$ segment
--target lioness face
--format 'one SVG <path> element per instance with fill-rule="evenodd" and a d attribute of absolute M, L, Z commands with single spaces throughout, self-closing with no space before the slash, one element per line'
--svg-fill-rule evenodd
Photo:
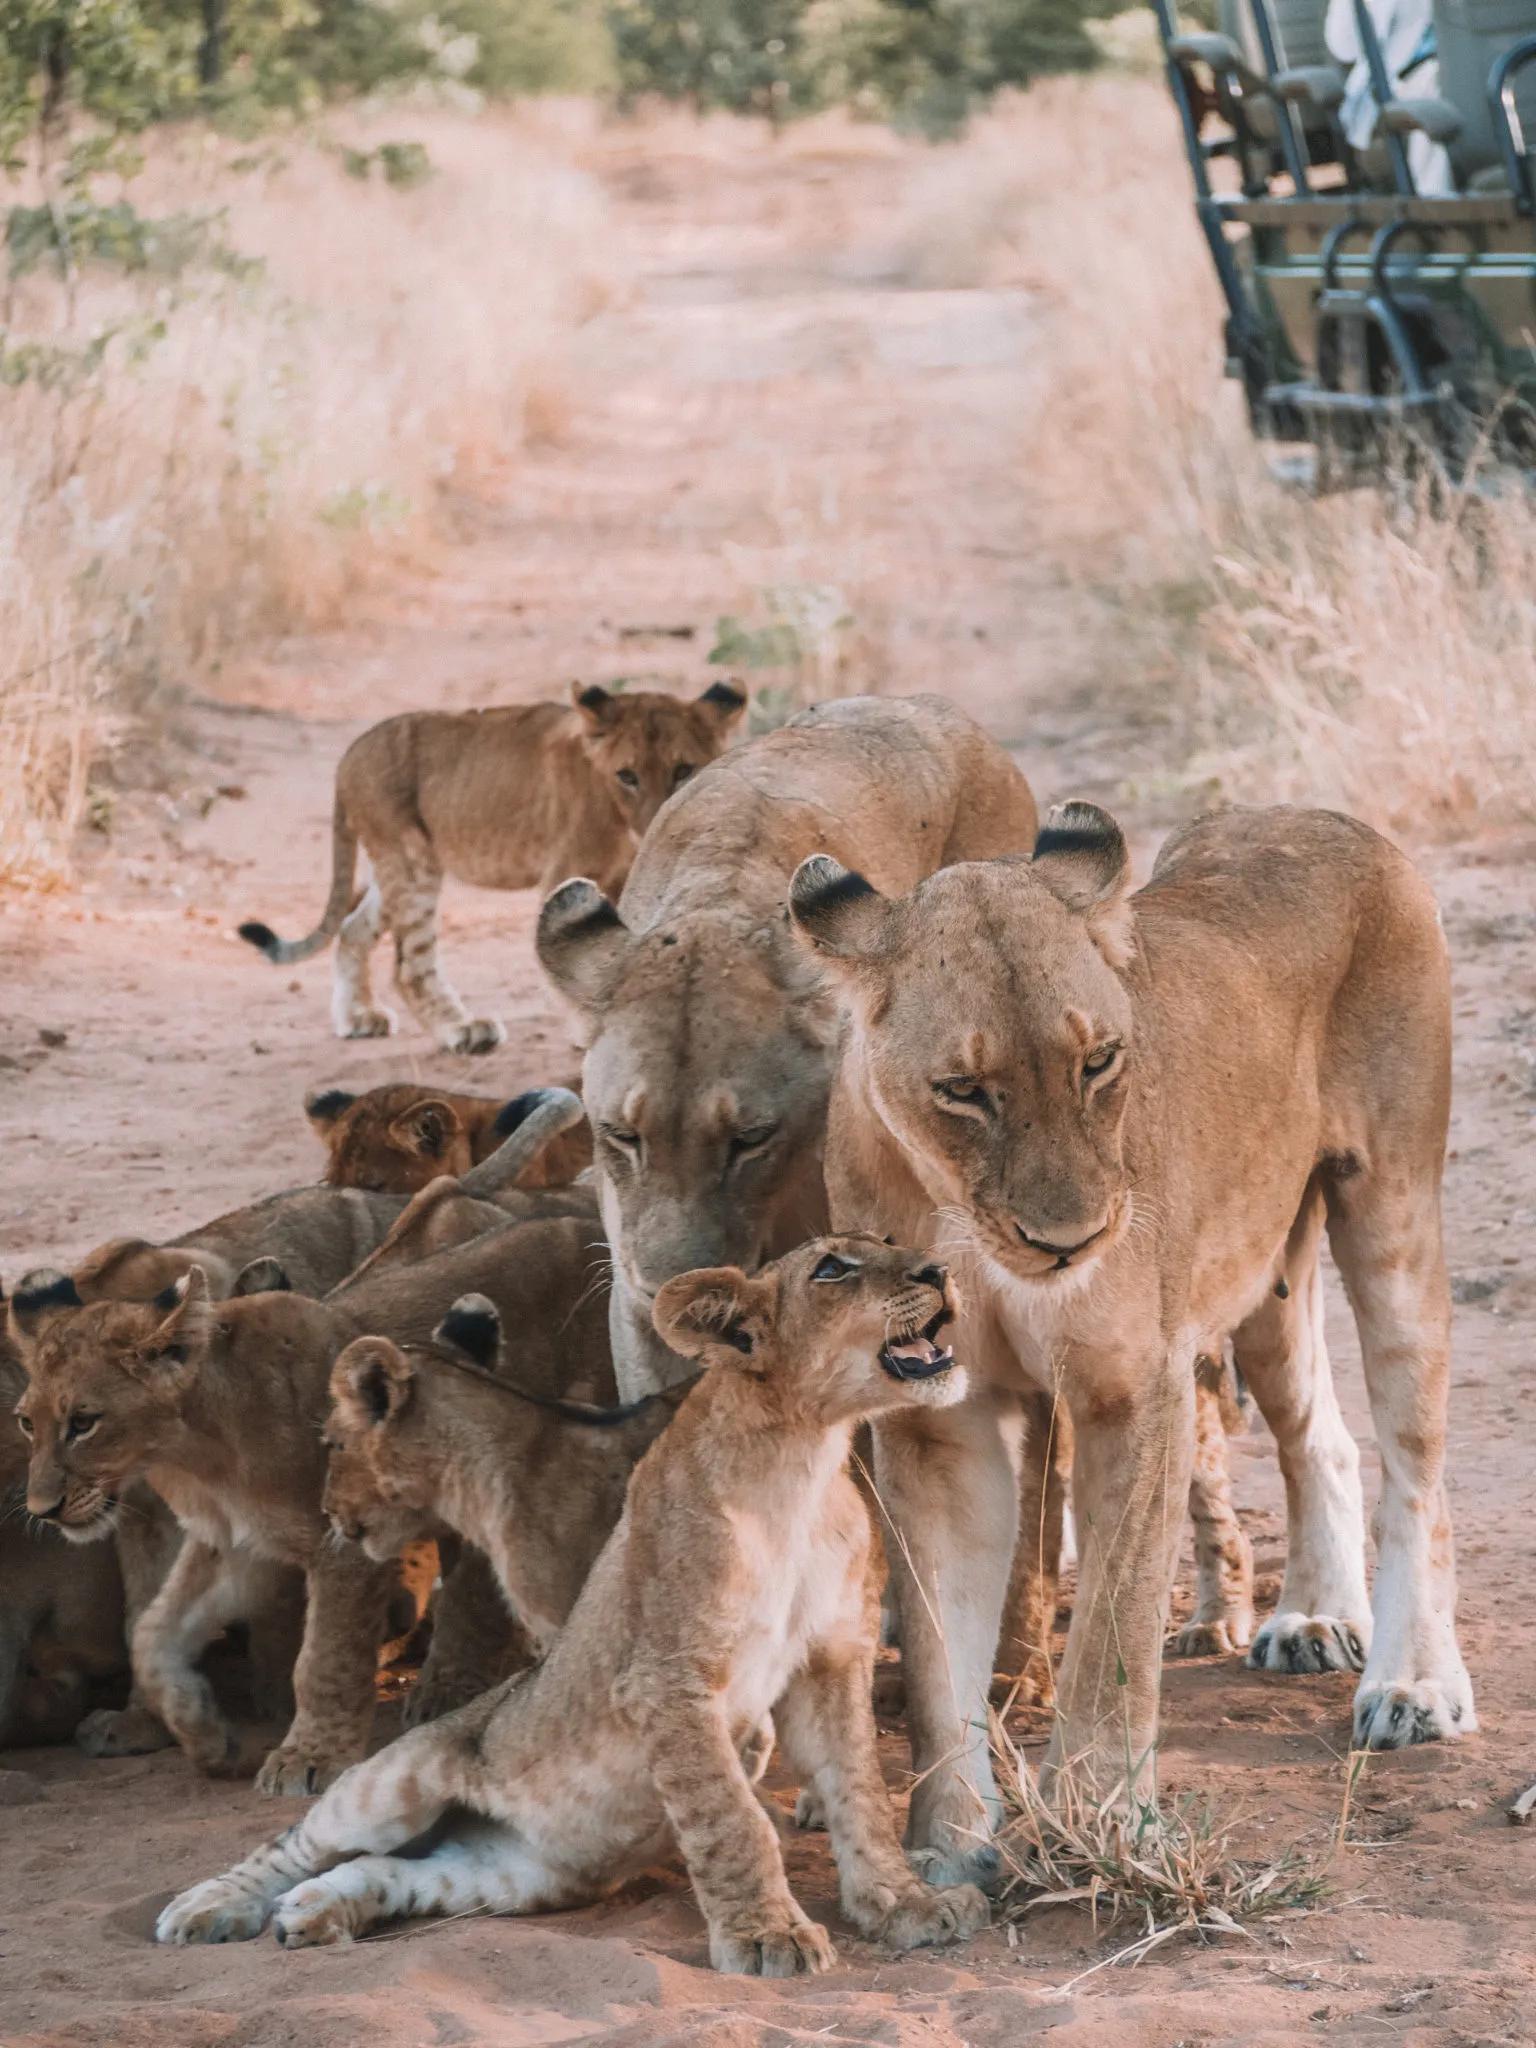
<path fill-rule="evenodd" d="M 573 703 L 583 722 L 583 746 L 593 770 L 610 793 L 636 840 L 643 834 L 667 799 L 724 749 L 746 706 L 746 693 L 730 683 L 719 682 L 691 701 L 656 692 L 613 693 L 598 685 L 573 687 Z"/>
<path fill-rule="evenodd" d="M 63 1275 L 29 1276 L 18 1289 L 11 1310 L 28 1382 L 15 1411 L 22 1434 L 30 1442 L 26 1507 L 75 1543 L 107 1536 L 115 1521 L 120 1492 L 176 1433 L 182 1396 L 197 1372 L 211 1322 L 206 1282 L 198 1268 L 152 1304 L 106 1302 L 81 1307 Z"/>
<path fill-rule="evenodd" d="M 947 1406 L 964 1398 L 967 1378 L 945 1338 L 959 1307 L 947 1270 L 923 1253 L 859 1233 L 813 1239 L 750 1278 L 734 1267 L 683 1274 L 660 1290 L 654 1312 L 658 1332 L 673 1349 L 771 1379 L 821 1422 L 868 1418 L 898 1406 Z"/>
<path fill-rule="evenodd" d="M 951 1211 L 955 1235 L 1020 1279 L 1051 1284 L 1089 1269 L 1123 1234 L 1131 1206 L 1121 1136 L 1135 1058 L 1132 1004 L 1119 970 L 1129 934 L 1115 916 L 1124 884 L 1124 845 L 1113 823 L 1094 811 L 1088 822 L 1046 828 L 1034 859 L 964 864 L 934 874 L 903 901 L 890 902 L 832 863 L 807 863 L 795 877 L 794 917 L 836 976 L 854 1028 L 853 1058 L 873 1114 L 884 1124 L 933 1201 Z"/>

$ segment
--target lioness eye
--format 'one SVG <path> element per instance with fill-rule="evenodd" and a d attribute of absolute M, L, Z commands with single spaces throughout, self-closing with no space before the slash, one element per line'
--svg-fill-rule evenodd
<path fill-rule="evenodd" d="M 634 770 L 625 768 L 617 771 L 617 779 L 623 787 L 636 791 L 639 787 L 639 777 Z"/>
<path fill-rule="evenodd" d="M 774 1136 L 776 1126 L 766 1125 L 734 1133 L 730 1142 L 732 1154 L 736 1157 L 743 1157 L 759 1150 Z"/>
<path fill-rule="evenodd" d="M 821 1259 L 811 1275 L 814 1282 L 831 1282 L 840 1281 L 854 1271 L 855 1267 L 835 1255 L 828 1254 Z"/>
<path fill-rule="evenodd" d="M 976 1079 L 966 1076 L 952 1076 L 937 1080 L 933 1085 L 935 1094 L 943 1101 L 987 1107 L 990 1099 L 984 1086 Z"/>
<path fill-rule="evenodd" d="M 30 1417 L 19 1413 L 16 1418 L 19 1427 L 23 1435 L 30 1438 L 34 1432 L 34 1426 Z"/>
<path fill-rule="evenodd" d="M 101 1419 L 100 1414 L 76 1413 L 69 1418 L 65 1435 L 71 1440 L 78 1440 L 90 1434 L 97 1426 Z"/>
<path fill-rule="evenodd" d="M 640 1143 L 639 1134 L 631 1129 L 609 1125 L 601 1126 L 603 1138 L 611 1144 L 627 1152 L 637 1151 Z"/>
<path fill-rule="evenodd" d="M 1114 1063 L 1120 1050 L 1119 1043 L 1109 1042 L 1097 1048 L 1086 1057 L 1083 1068 L 1084 1074 L 1091 1077 L 1105 1073 Z"/>

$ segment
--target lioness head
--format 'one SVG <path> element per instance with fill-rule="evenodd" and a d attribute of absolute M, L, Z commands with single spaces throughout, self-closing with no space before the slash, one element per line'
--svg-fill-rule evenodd
<path fill-rule="evenodd" d="M 965 1397 L 966 1376 L 944 1339 L 958 1306 L 948 1272 L 927 1254 L 858 1233 L 814 1239 L 749 1277 L 736 1267 L 708 1269 L 677 1276 L 661 1289 L 653 1309 L 658 1331 L 672 1349 L 721 1369 L 736 1369 L 774 1383 L 802 1412 L 827 1423 L 863 1418 L 900 1405 L 947 1406 Z"/>
<path fill-rule="evenodd" d="M 1133 948 L 1126 844 L 1115 821 L 1092 805 L 1072 802 L 1051 814 L 1031 858 L 956 865 L 927 878 L 905 899 L 890 900 L 833 861 L 814 856 L 797 870 L 791 889 L 792 920 L 835 979 L 851 1022 L 849 1058 L 871 1115 L 884 1125 L 934 1204 L 948 1206 L 978 1251 L 1021 1279 L 1052 1281 L 1085 1270 L 1117 1241 L 1129 1221 L 1130 1197 L 1121 1139 L 1136 1057 L 1131 996 L 1122 975 Z"/>
<path fill-rule="evenodd" d="M 598 684 L 572 685 L 572 702 L 581 721 L 583 747 L 589 761 L 637 838 L 645 831 L 663 804 L 701 767 L 721 754 L 748 703 L 745 692 L 733 683 L 722 681 L 710 685 L 697 699 L 688 700 L 653 691 L 615 693 Z"/>
<path fill-rule="evenodd" d="M 11 1301 L 12 1325 L 28 1380 L 14 1413 L 30 1444 L 26 1507 L 76 1543 L 105 1536 L 114 1524 L 120 1490 L 177 1435 L 182 1404 L 203 1363 L 216 1317 L 203 1271 L 195 1266 L 151 1303 L 101 1302 L 85 1306 L 70 1277 L 48 1270 L 24 1277 Z"/>
<path fill-rule="evenodd" d="M 404 1545 L 433 1533 L 444 1480 L 454 1461 L 454 1432 L 434 1427 L 430 1410 L 430 1375 L 420 1371 L 424 1355 L 484 1373 L 495 1373 L 502 1353 L 501 1325 L 495 1307 L 485 1296 L 471 1294 L 455 1302 L 433 1335 L 431 1352 L 403 1350 L 387 1338 L 366 1335 L 349 1344 L 335 1361 L 330 1380 L 331 1405 L 324 1438 L 329 1455 L 322 1507 L 336 1532 L 381 1562 L 397 1556 Z"/>

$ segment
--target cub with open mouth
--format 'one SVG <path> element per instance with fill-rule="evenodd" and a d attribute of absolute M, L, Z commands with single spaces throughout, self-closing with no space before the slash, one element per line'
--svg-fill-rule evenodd
<path fill-rule="evenodd" d="M 348 1770 L 300 1823 L 229 1871 L 184 1893 L 161 1913 L 156 1938 L 179 1943 L 253 1938 L 271 1920 L 285 1946 L 335 1943 L 401 1913 L 528 1912 L 566 1908 L 607 1892 L 675 1846 L 707 1920 L 710 1959 L 718 1970 L 777 1976 L 824 1970 L 834 1958 L 827 1932 L 804 1915 L 788 1889 L 777 1833 L 756 1799 L 740 1750 L 770 1711 L 788 1759 L 827 1817 L 845 1917 L 863 1934 L 901 1950 L 961 1937 L 986 1923 L 986 1901 L 970 1886 L 937 1890 L 918 1880 L 901 1854 L 876 1754 L 870 1694 L 878 1614 L 870 1515 L 847 1470 L 854 1425 L 904 1406 L 946 1406 L 964 1399 L 967 1375 L 941 1339 L 958 1306 L 944 1267 L 874 1237 L 816 1239 L 750 1277 L 732 1266 L 693 1271 L 663 1285 L 654 1312 L 662 1339 L 708 1368 L 634 1472 L 624 1513 L 543 1664 Z"/>

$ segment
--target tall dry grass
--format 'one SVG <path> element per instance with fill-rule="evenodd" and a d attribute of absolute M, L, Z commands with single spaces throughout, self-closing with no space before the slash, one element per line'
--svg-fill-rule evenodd
<path fill-rule="evenodd" d="M 1039 383 L 1023 460 L 1037 555 L 1089 599 L 1084 664 L 1166 712 L 1173 779 L 1243 799 L 1303 798 L 1340 804 L 1395 828 L 1532 815 L 1536 800 L 1536 510 L 1512 481 L 1434 506 L 1425 494 L 1358 489 L 1319 499 L 1278 483 L 1249 433 L 1236 387 L 1221 379 L 1221 307 L 1193 216 L 1171 108 L 1153 80 L 1111 75 L 1049 82 L 997 111 L 958 146 L 936 153 L 912 178 L 902 222 L 903 263 L 914 281 L 952 285 L 1024 281 L 1039 294 Z"/>
<path fill-rule="evenodd" d="M 571 332 L 603 293 L 601 194 L 548 121 L 536 132 L 515 119 L 397 110 L 387 117 L 251 150 L 197 130 L 159 137 L 128 196 L 144 216 L 217 212 L 204 257 L 182 268 L 85 266 L 68 279 L 49 266 L 18 281 L 0 304 L 0 512 L 0 880 L 44 882 L 66 873 L 91 761 L 136 691 L 193 676 L 258 634 L 333 617 L 354 585 L 423 541 L 445 482 L 473 476 L 560 412 L 560 366 Z M 400 135 L 426 144 L 433 174 L 411 190 L 348 175 L 339 145 L 363 151 Z"/>

